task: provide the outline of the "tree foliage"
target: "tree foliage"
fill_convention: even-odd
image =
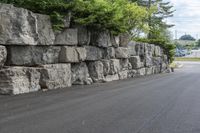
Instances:
[[[180,37],[179,40],[188,40],[195,41],[196,39],[190,35],[184,35]]]

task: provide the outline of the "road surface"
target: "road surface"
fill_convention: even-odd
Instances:
[[[118,81],[104,84],[98,84],[90,86],[74,87],[70,89],[64,89],[46,92],[42,92],[10,97],[11,96],[0,96],[0,133],[200,133],[200,63],[184,63],[184,67],[174,73],[151,76],[143,78],[131,79],[122,81]]]

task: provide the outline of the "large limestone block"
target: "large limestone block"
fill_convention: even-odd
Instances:
[[[7,51],[5,46],[0,46],[0,67],[2,67],[6,61],[7,55]]]
[[[120,70],[125,71],[123,70],[128,70],[132,69],[132,66],[130,62],[129,63],[129,59],[120,59]]]
[[[115,57],[115,49],[113,47],[109,47],[105,49],[104,54],[104,59],[114,59]]]
[[[77,26],[78,28],[78,45],[82,46],[83,45],[89,45],[90,43],[91,36],[91,32],[85,27],[81,26]]]
[[[40,78],[40,74],[35,68],[17,67],[7,67],[9,68],[5,68],[1,70],[0,71],[0,94],[19,94],[32,92],[37,91],[41,89],[39,83]]]
[[[91,33],[91,43],[93,46],[104,47],[108,47],[112,46],[111,39],[111,37],[109,36],[111,36],[109,31],[94,31],[94,29]]]
[[[104,76],[109,75],[111,69],[110,64],[110,60],[101,60],[103,64],[103,66]]]
[[[76,63],[82,61],[84,61],[86,58],[86,52],[85,48],[81,47],[74,47],[65,46],[61,47],[60,57],[60,61],[58,62],[67,63]]]
[[[162,56],[162,50],[159,46],[155,46],[154,51],[154,56]]]
[[[94,62],[89,62],[88,65],[89,72],[90,76],[94,82],[102,82],[104,78],[104,68],[102,67],[104,67],[102,62],[100,61],[96,61]]]
[[[151,56],[147,54],[148,55],[145,55],[144,59],[144,63],[145,67],[149,67],[153,65],[153,63],[152,56]]]
[[[137,55],[136,50],[136,42],[131,41],[131,42],[128,43],[128,46],[129,56],[136,56]]]
[[[103,58],[103,50],[97,47],[91,46],[85,46],[86,52],[86,57],[87,55],[86,60],[89,61],[95,61],[99,60]]]
[[[128,73],[128,78],[133,78],[137,76],[137,70],[129,70]]]
[[[32,12],[22,8],[17,8],[12,5],[4,4],[0,4],[0,44],[9,45],[46,45],[53,44],[55,38],[53,32],[49,16],[43,15],[39,15],[32,13]]]
[[[120,40],[119,46],[122,47],[127,47],[127,46],[130,41],[130,35],[127,33],[123,33],[125,34],[122,34],[119,36]]]
[[[58,63],[59,59],[59,56],[61,48],[57,46],[9,46],[8,48],[7,46],[8,52],[7,65],[27,66],[34,66],[46,64],[51,64]]]
[[[146,75],[150,75],[154,74],[154,67],[146,67]]]
[[[139,56],[144,56],[145,54],[145,43],[142,43],[136,42],[135,46],[136,54]]]
[[[109,75],[105,76],[104,80],[102,81],[106,82],[109,82],[119,80],[119,75],[117,74],[113,75]]]
[[[116,58],[121,59],[125,58],[129,58],[129,52],[128,48],[123,47],[119,47],[117,48],[116,49]]]
[[[116,59],[111,59],[110,62],[110,70],[109,74],[112,75],[117,74],[120,70],[120,60]]]
[[[112,46],[116,48],[119,47],[120,39],[120,37],[119,36],[115,36],[111,34],[111,40]]]
[[[52,27],[51,21],[49,16],[47,15],[36,14],[37,24],[38,36],[39,40],[38,41],[38,45],[50,45],[54,44],[55,37]]]
[[[72,83],[71,80],[71,64],[52,64],[48,65],[43,65],[42,68],[41,68],[37,70],[41,73],[40,84],[41,88],[44,89],[56,89],[70,87]]]
[[[75,85],[82,85],[86,84],[87,85],[92,84],[93,81],[92,80],[89,75],[88,67],[87,67],[86,63],[83,62],[81,63],[72,64],[72,84]]]
[[[129,62],[131,63],[133,69],[137,69],[143,67],[144,67],[144,63],[142,62],[141,61],[139,56],[133,56],[129,58]]]
[[[78,45],[78,29],[74,28],[70,28],[68,29],[64,29],[62,32],[58,33],[57,34],[55,38],[55,45],[66,45],[73,46]]]
[[[154,67],[155,66],[161,66],[162,62],[162,58],[160,57],[153,57],[152,59]]]
[[[128,77],[128,72],[130,71],[126,70],[123,70],[125,71],[120,71],[118,75],[119,75],[119,79],[121,80],[129,78]]]
[[[145,76],[146,74],[146,68],[141,68],[137,70],[137,75],[140,76]]]

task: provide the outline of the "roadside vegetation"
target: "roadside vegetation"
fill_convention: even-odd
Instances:
[[[177,57],[176,56],[175,61],[196,61],[194,62],[198,61],[199,63],[200,59],[200,58],[192,57]]]
[[[117,35],[124,33],[130,33],[133,40],[138,41],[144,42],[153,43],[162,47],[165,49],[165,53],[168,54],[170,61],[173,61],[174,53],[175,48],[171,40],[171,36],[168,30],[172,25],[165,23],[164,19],[168,18],[173,16],[173,8],[169,2],[163,2],[163,0],[109,0],[0,0],[1,3],[5,3],[12,4],[15,6],[25,8],[37,13],[40,13],[50,15],[52,22],[54,30],[61,30],[64,26],[64,19],[66,15],[70,12],[72,13],[72,24],[80,24],[85,26],[102,30],[108,30]],[[141,38],[141,33],[143,34]]]

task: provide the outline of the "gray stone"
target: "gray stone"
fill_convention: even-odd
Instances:
[[[93,46],[104,47],[108,47],[112,46],[111,40],[110,33],[109,31],[95,31],[93,30],[91,34],[91,43]]]
[[[116,48],[119,47],[120,39],[120,37],[119,36],[115,36],[111,34],[111,40],[112,46]]]
[[[162,56],[162,52],[160,47],[159,46],[155,46],[154,51],[154,56]]]
[[[144,63],[145,67],[149,67],[153,65],[153,61],[151,56],[147,55],[145,55]]]
[[[81,63],[72,64],[72,84],[75,85],[82,85],[86,84],[87,85],[92,84],[93,81],[92,80],[89,75],[88,68],[86,64],[86,63],[83,62]]]
[[[86,60],[89,61],[94,61],[99,60],[103,58],[103,53],[102,49],[92,46],[85,46],[86,50],[86,56],[87,54]]]
[[[82,46],[83,45],[89,45],[90,43],[91,32],[85,27],[82,26],[78,26],[78,45]]]
[[[143,67],[144,67],[144,63],[142,62],[141,61],[139,56],[133,56],[129,58],[129,62],[131,63],[133,69],[137,69]]]
[[[61,32],[56,35],[55,41],[55,45],[66,45],[73,46],[78,45],[78,30],[76,28],[72,29],[71,28],[69,29],[65,29]]]
[[[86,52],[85,48],[81,47],[75,47],[63,46],[62,48],[61,46],[60,58],[60,62],[65,63],[76,63],[81,61],[85,61],[86,57]]]
[[[88,64],[88,68],[90,76],[94,82],[102,82],[104,79],[104,68],[102,67],[104,67],[102,62],[100,61],[96,61],[94,62],[89,62]]]
[[[120,41],[119,46],[122,47],[127,47],[127,46],[130,41],[130,35],[127,33],[123,33],[125,34],[121,34],[119,38],[121,39],[119,39]]]
[[[152,67],[146,67],[146,75],[150,75],[154,74],[154,68]]]
[[[136,54],[139,56],[144,56],[145,54],[145,44],[143,43],[136,42],[135,46]]]
[[[5,68],[1,70],[0,71],[0,94],[15,94],[13,95],[19,94],[32,92],[37,91],[41,89],[39,83],[40,78],[40,74],[35,68],[17,67],[7,67],[9,68]]]
[[[137,75],[140,76],[145,76],[146,74],[146,68],[141,68],[137,70]]]
[[[129,70],[128,73],[128,78],[133,78],[137,76],[137,70]]]
[[[128,70],[123,70],[125,71],[120,71],[118,75],[119,75],[119,79],[121,80],[129,78],[128,77]]]
[[[115,49],[113,47],[109,47],[105,49],[104,55],[104,59],[114,59],[115,57]]]
[[[120,70],[120,61],[117,59],[111,59],[110,62],[110,70],[109,74],[112,75],[117,74]]]
[[[7,51],[5,46],[0,46],[0,68],[5,64],[7,56]]]
[[[58,63],[59,59],[59,55],[61,48],[56,46],[10,46],[8,47],[7,48],[8,52],[7,65],[27,66],[34,66],[46,64],[51,64]]]
[[[117,74],[113,75],[109,75],[105,76],[104,80],[102,81],[107,82],[115,81],[119,80],[119,75]]]
[[[129,58],[129,52],[128,48],[123,47],[119,47],[117,48],[116,49],[116,58],[121,59],[125,58]]]
[[[55,37],[52,27],[51,21],[49,16],[47,15],[36,14],[37,24],[38,36],[39,40],[38,41],[38,45],[50,45],[54,44]]]
[[[110,60],[101,60],[103,64],[103,66],[104,76],[109,75],[111,69],[110,64]]]
[[[37,70],[41,73],[40,84],[41,88],[44,89],[57,89],[61,88],[70,87],[72,83],[71,82],[71,65],[69,64],[52,64],[48,65],[43,65],[41,69],[39,69]]]
[[[153,57],[152,59],[154,67],[155,66],[161,66],[162,62],[162,58],[160,57]]]
[[[48,45],[53,44],[55,38],[53,33],[49,16],[36,14],[32,13],[32,12],[22,8],[18,8],[13,6],[13,5],[4,4],[0,4],[0,44],[9,45]]]
[[[128,46],[129,56],[136,56],[137,55],[135,45],[136,47],[136,43],[132,41],[130,42],[129,42]]]
[[[128,70],[132,69],[132,66],[130,62],[129,63],[129,59],[120,59],[120,70],[125,71],[123,70]]]
[[[87,57],[87,52],[85,48],[83,47],[78,47],[77,46],[76,51],[78,55],[79,63],[81,61],[85,61]]]

